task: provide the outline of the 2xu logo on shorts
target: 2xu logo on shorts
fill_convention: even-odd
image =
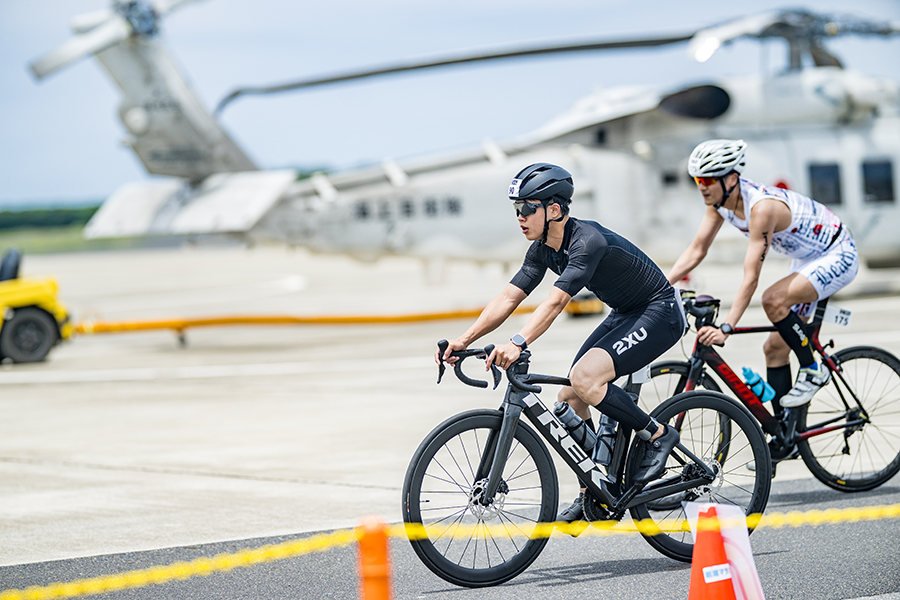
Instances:
[[[646,338],[647,334],[644,327],[642,327],[638,330],[632,332],[625,337],[613,344],[613,348],[618,355],[620,355]]]

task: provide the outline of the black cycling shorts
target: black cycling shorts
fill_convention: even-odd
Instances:
[[[573,361],[573,365],[592,348],[602,348],[612,357],[615,367],[616,378],[636,372],[652,362],[675,344],[686,331],[686,320],[680,305],[674,296],[668,299],[654,301],[645,308],[624,313],[613,311],[592,333],[584,343]]]

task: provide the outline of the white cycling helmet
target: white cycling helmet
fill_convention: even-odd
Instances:
[[[698,145],[690,155],[688,167],[689,174],[694,177],[723,177],[733,171],[740,174],[746,166],[745,157],[746,143],[742,140],[715,139],[706,141]]]

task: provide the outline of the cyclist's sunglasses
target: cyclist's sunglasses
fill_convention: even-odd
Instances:
[[[698,186],[701,185],[708,187],[714,185],[718,180],[718,178],[712,177],[693,177],[694,181]]]
[[[520,201],[514,201],[513,203],[517,216],[527,217],[535,213],[542,205],[541,203],[530,203],[524,200]]]

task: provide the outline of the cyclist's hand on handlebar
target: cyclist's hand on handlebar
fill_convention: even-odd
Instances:
[[[508,343],[496,346],[491,354],[486,358],[486,370],[489,370],[492,364],[496,364],[500,368],[506,369],[518,359],[521,353],[521,348],[509,341]]]
[[[724,346],[725,341],[729,336],[716,327],[710,326],[704,326],[698,331],[697,338],[698,342],[704,345],[710,346],[714,345],[719,346]]]
[[[453,352],[465,350],[468,347],[457,339],[455,340],[448,340],[448,346],[442,357],[440,347],[435,352],[435,360],[436,364],[440,365],[442,360],[452,365],[458,361],[458,357],[452,357],[449,355]]]

